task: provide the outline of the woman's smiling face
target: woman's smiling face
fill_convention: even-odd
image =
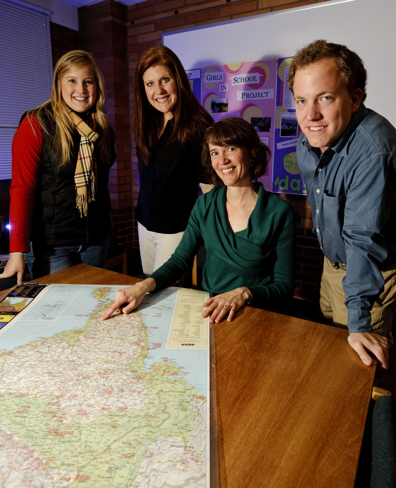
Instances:
[[[66,104],[74,111],[82,114],[86,112],[96,103],[97,95],[97,86],[93,69],[89,66],[86,66],[79,69],[65,73],[61,80],[61,89],[62,97]]]
[[[166,119],[171,118],[173,110],[177,102],[178,97],[177,92],[177,86],[175,78],[171,70],[165,65],[154,65],[146,70],[143,75],[143,81],[147,98],[150,104],[158,111],[164,113]]]
[[[251,185],[251,176],[250,165],[252,158],[249,150],[245,146],[229,145],[221,146],[215,145],[209,142],[209,150],[211,159],[212,167],[226,186],[240,186]]]

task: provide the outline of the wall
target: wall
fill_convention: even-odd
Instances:
[[[35,6],[45,10],[49,13],[50,17],[50,21],[55,24],[64,26],[74,31],[78,31],[78,9],[69,4],[62,1],[56,0],[22,0],[23,3],[31,4]]]
[[[56,63],[62,55],[71,50],[79,49],[79,36],[78,31],[52,22],[50,23],[51,39],[52,54],[54,67]]]
[[[127,7],[119,2],[108,1],[79,9],[79,21],[80,47],[93,53],[105,78],[106,98],[106,111],[110,121],[115,130],[116,138],[117,161],[110,172],[110,182],[109,186],[112,205],[112,243],[135,251],[130,253],[132,261],[139,263],[137,233],[133,215],[131,152],[130,110],[129,104],[130,88],[128,68],[128,48],[126,23]]]

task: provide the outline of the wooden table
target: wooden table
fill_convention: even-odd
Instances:
[[[214,327],[215,353],[212,357],[213,377],[211,388],[218,407],[211,412],[217,419],[218,455],[218,473],[221,488],[308,488],[328,487],[335,488],[353,487],[356,473],[375,372],[375,367],[367,368],[348,345],[346,331],[291,317],[245,306],[232,323],[223,322]],[[105,284],[131,285],[139,279],[82,264],[36,280],[45,283]]]

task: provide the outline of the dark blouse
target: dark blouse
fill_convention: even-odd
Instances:
[[[190,214],[198,195],[198,183],[203,180],[201,174],[201,144],[195,141],[190,142],[183,146],[179,143],[167,144],[172,131],[173,118],[167,124],[153,152],[153,163],[148,166],[141,163],[139,172],[140,182],[140,190],[136,213],[137,220],[150,231],[166,234],[174,234],[185,230]]]

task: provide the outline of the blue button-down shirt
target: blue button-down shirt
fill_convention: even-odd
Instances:
[[[384,282],[381,269],[396,262],[396,129],[383,117],[367,108],[362,104],[352,117],[350,124],[335,144],[320,156],[318,150],[310,146],[306,137],[301,133],[297,147],[297,163],[308,193],[308,200],[311,206],[315,233],[325,256],[332,261],[346,264],[346,275],[343,281],[343,287],[346,297],[345,304],[348,310],[348,327],[350,332],[371,332],[370,311],[375,300],[383,290]]]

